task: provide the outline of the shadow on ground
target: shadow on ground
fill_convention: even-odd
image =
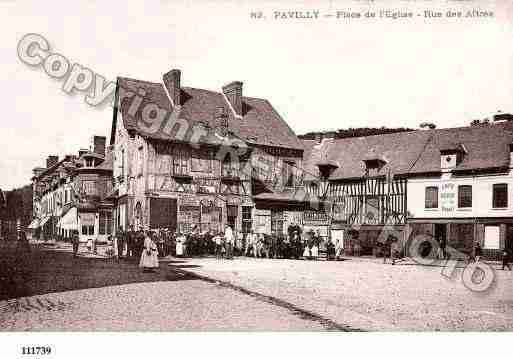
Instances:
[[[137,259],[115,261],[117,260],[78,257],[74,258],[71,253],[43,250],[37,246],[31,246],[30,250],[18,247],[14,242],[0,243],[0,300],[72,290],[146,282],[190,280],[196,280],[197,278],[179,270],[179,268],[191,268],[199,266],[186,265],[181,261],[177,261],[176,269],[168,265],[169,261],[162,263],[157,273],[143,273],[139,267]]]

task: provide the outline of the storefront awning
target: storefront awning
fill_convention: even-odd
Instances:
[[[59,227],[66,230],[78,230],[77,208],[73,207],[59,220],[58,227]]]
[[[40,226],[40,222],[37,218],[33,220],[28,227],[28,229],[36,229]]]

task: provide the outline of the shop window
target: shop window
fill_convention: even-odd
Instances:
[[[508,185],[506,184],[494,184],[493,187],[493,208],[507,208],[508,206]]]
[[[200,225],[201,217],[200,210],[200,206],[192,205],[181,205],[179,211],[178,215],[179,227],[180,232],[191,232],[195,227]]]
[[[432,187],[426,187],[425,192],[425,208],[428,209],[438,208],[438,187],[434,186]]]
[[[461,208],[471,208],[472,206],[472,186],[468,185],[462,185],[458,187],[458,207]]]
[[[492,226],[485,226],[484,243],[484,249],[500,249],[500,226],[496,225]]]

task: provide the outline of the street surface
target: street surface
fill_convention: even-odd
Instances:
[[[75,258],[66,249],[48,250],[33,247],[31,252],[18,251],[15,246],[2,244],[0,248],[0,330],[5,331],[163,331],[186,330],[317,330],[336,329],[333,325],[251,295],[213,282],[199,279],[184,272],[193,266],[178,260],[162,261],[159,273],[143,273],[135,261],[120,261],[83,257]]]
[[[401,330],[448,331],[513,330],[513,272],[496,270],[496,283],[489,293],[478,293],[468,290],[461,281],[461,268],[451,280],[441,275],[441,267],[422,266],[407,262],[393,266],[389,264],[384,265],[380,259],[368,258],[357,258],[339,262],[255,259],[236,259],[232,261],[221,261],[206,259],[188,259],[187,263],[194,266],[190,271],[289,302],[296,306],[338,323],[363,330],[379,330],[394,331]],[[501,268],[494,264],[494,269]]]
[[[153,331],[194,330],[412,330],[513,330],[513,272],[496,270],[496,285],[487,293],[476,293],[466,289],[457,274],[451,281],[441,275],[441,267],[426,267],[403,262],[393,266],[376,259],[354,258],[338,262],[241,258],[230,261],[211,258],[163,259],[158,273],[142,273],[136,261],[95,258],[86,253],[74,259],[68,246],[50,249],[35,245],[29,253],[10,245],[2,244],[0,262],[0,328],[4,331],[82,331],[103,330],[126,331],[136,330]]]

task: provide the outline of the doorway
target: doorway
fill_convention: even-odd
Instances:
[[[504,248],[508,253],[511,256],[513,253],[513,225],[509,224],[506,227],[505,247]]]
[[[235,232],[236,228],[236,225],[238,213],[238,206],[232,205],[227,205],[227,223]]]

